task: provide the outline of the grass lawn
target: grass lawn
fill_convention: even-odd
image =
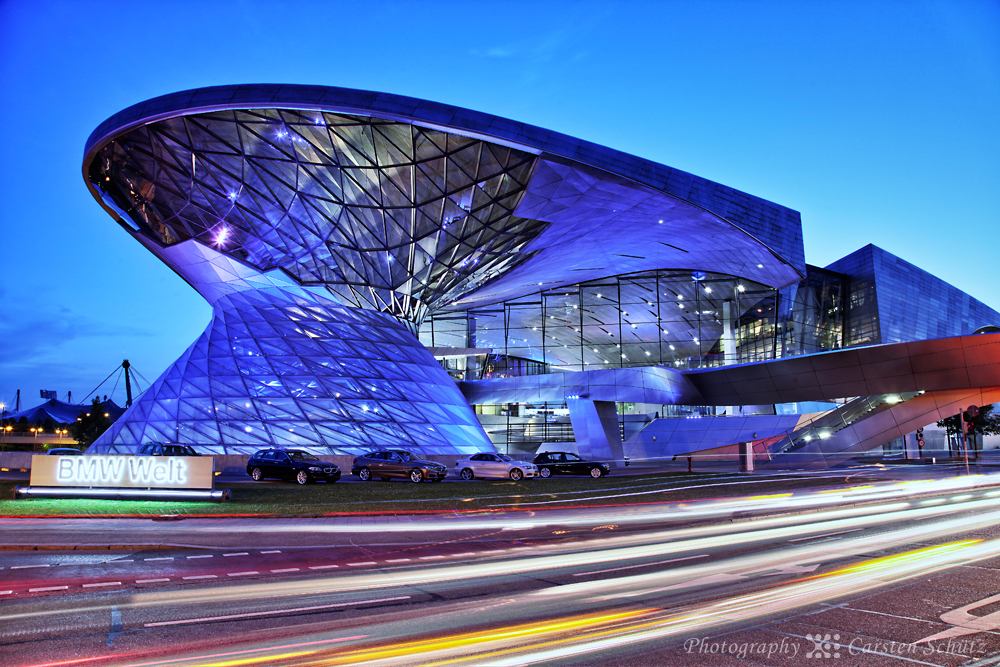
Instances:
[[[356,514],[399,514],[480,511],[500,511],[646,503],[779,494],[822,486],[859,484],[858,479],[793,477],[789,476],[758,479],[751,476],[730,474],[651,473],[646,475],[610,476],[595,480],[588,477],[557,477],[544,480],[479,480],[468,482],[414,484],[406,481],[296,485],[292,483],[272,482],[220,484],[219,488],[231,488],[233,500],[228,503],[46,499],[12,500],[14,482],[0,482],[0,516],[155,516],[175,514],[190,516],[250,515],[301,516]]]

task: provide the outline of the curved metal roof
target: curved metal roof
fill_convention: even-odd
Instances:
[[[448,230],[449,240],[428,242],[429,231],[386,231],[383,237],[363,244],[356,238],[331,244],[329,231],[303,233],[303,218],[273,194],[274,210],[260,212],[256,224],[248,222],[253,212],[241,204],[231,230],[244,234],[242,259],[262,270],[282,268],[302,282],[352,284],[351,292],[331,290],[349,302],[390,311],[415,321],[428,309],[471,307],[546,287],[615,274],[655,268],[684,268],[731,273],[777,288],[797,281],[804,270],[800,221],[796,211],[654,162],[555,132],[466,109],[396,95],[331,87],[295,85],[230,85],[178,92],[134,105],[103,122],[87,140],[83,170],[92,193],[115,218],[125,211],[103,197],[93,183],[92,164],[113,143],[157,142],[159,157],[131,167],[148,173],[123,185],[143,204],[159,204],[158,223],[183,208],[180,183],[173,202],[153,201],[170,185],[153,178],[175,156],[164,161],[170,141],[188,151],[198,165],[208,164],[214,184],[229,171],[223,161],[247,161],[247,150],[205,146],[219,138],[213,131],[226,122],[242,131],[256,123],[297,123],[283,110],[321,113],[324,125],[341,127],[362,118],[391,135],[393,123],[417,129],[407,145],[411,153],[388,165],[353,155],[345,129],[329,143],[338,155],[309,158],[314,172],[334,164],[340,170],[346,150],[354,168],[377,168],[382,176],[402,164],[416,174],[422,159],[417,134],[436,140],[440,158],[461,164],[461,151],[493,151],[471,168],[462,163],[469,177],[438,198],[466,210],[491,211],[490,215]],[[302,177],[290,171],[297,149],[284,150],[273,137],[262,141],[270,144],[271,154],[250,157],[270,160],[288,173],[278,176],[296,197]],[[389,220],[383,191],[356,206],[363,195],[338,193],[335,205],[350,208],[356,222],[382,205],[381,220]],[[177,229],[204,243],[212,226],[202,216],[195,222],[180,220],[161,242],[174,242]],[[438,206],[425,223],[443,228],[464,215],[445,212],[429,198],[422,205]],[[312,136],[295,125],[291,138],[312,144]],[[177,125],[179,119],[196,123],[206,133],[192,138],[189,125]],[[455,167],[447,166],[430,176],[444,183]],[[486,185],[483,175],[505,181],[506,189]],[[473,139],[452,146],[443,135]],[[327,207],[320,214],[328,219],[342,214]],[[218,202],[202,205],[205,211],[222,211]],[[273,218],[275,240],[263,229]],[[457,194],[462,187],[471,193],[463,204]],[[422,206],[412,195],[410,209]],[[251,118],[253,110],[273,110]],[[225,224],[228,212],[214,217]],[[198,189],[190,172],[190,191]],[[405,245],[407,252],[388,257]],[[179,175],[184,164],[172,164]],[[356,275],[344,276],[364,264]]]

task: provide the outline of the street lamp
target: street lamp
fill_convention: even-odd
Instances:
[[[13,427],[8,425],[0,430],[0,449],[2,449],[5,442],[5,436],[11,431]]]

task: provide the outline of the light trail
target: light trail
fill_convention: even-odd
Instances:
[[[246,600],[275,600],[292,596],[346,593],[511,575],[673,555],[730,547],[736,538],[743,544],[773,540],[786,540],[806,532],[829,532],[913,520],[927,520],[949,514],[974,510],[993,510],[948,522],[928,524],[882,534],[880,541],[887,545],[944,535],[960,527],[985,526],[1000,522],[1000,513],[992,499],[913,508],[904,502],[885,506],[829,511],[829,516],[842,517],[823,521],[814,515],[808,525],[788,525],[793,521],[801,521],[804,517],[784,516],[732,525],[709,526],[594,539],[581,544],[550,545],[568,553],[547,555],[522,553],[509,554],[514,558],[462,565],[445,565],[435,568],[393,570],[391,578],[378,572],[316,579],[231,585],[221,588],[138,593],[122,609],[153,608],[168,604],[210,604]],[[870,538],[861,537],[838,542],[839,553],[827,553],[825,545],[800,545],[784,562],[820,562],[867,551],[871,548]],[[0,620],[7,621],[32,617],[39,618],[65,613],[55,610],[0,614]],[[686,568],[669,571],[690,579],[707,576],[696,567],[696,571]],[[103,607],[83,606],[77,612],[96,611]]]
[[[341,664],[462,663],[508,665],[572,659],[576,655],[671,638],[765,617],[946,568],[1000,554],[1000,540],[954,542],[845,566],[840,564],[873,551],[872,527],[878,529],[878,549],[898,549],[1000,524],[999,490],[983,491],[984,478],[976,476],[929,485],[946,497],[912,498],[915,489],[928,489],[928,484],[907,483],[846,490],[853,497],[879,496],[878,504],[840,508],[824,507],[835,494],[812,494],[809,500],[821,499],[825,505],[804,513],[780,515],[738,522],[616,534],[612,531],[586,540],[520,547],[496,553],[487,560],[450,564],[413,558],[382,571],[338,570],[339,575],[288,581],[268,581],[156,592],[138,591],[116,604],[133,623],[152,632],[208,622],[224,625],[262,618],[288,618],[294,628],[293,615],[369,605],[358,611],[374,625],[355,630],[371,644],[341,651],[324,648],[302,652],[292,644],[138,664],[198,664],[229,667],[256,664]],[[401,625],[396,641],[376,630],[381,617],[401,617],[423,603],[411,591],[432,591],[445,584],[471,586],[540,572],[552,572],[536,579],[531,592],[493,595],[476,604],[496,616],[497,626],[487,631],[440,634],[407,640],[416,631]],[[10,607],[0,610],[0,626],[19,622],[47,628],[63,617],[106,613],[108,604],[71,599],[53,609]],[[753,593],[710,603],[690,603],[678,608],[675,601],[730,587],[756,587]],[[470,606],[443,601],[452,628],[468,627]],[[615,509],[570,518],[593,525],[598,520],[620,524],[623,518]],[[590,577],[611,574],[608,578],[552,584],[553,577]],[[807,574],[826,562],[840,565],[833,571]],[[786,497],[752,499],[752,503],[792,501]],[[302,623],[322,629],[327,617]],[[566,610],[596,610],[586,614],[563,616]],[[737,545],[749,554],[725,555]],[[770,576],[781,583],[761,591]],[[677,519],[675,507],[661,515]],[[642,568],[654,570],[637,574],[628,571]],[[645,512],[643,520],[660,512]]]

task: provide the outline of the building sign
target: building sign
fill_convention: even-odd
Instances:
[[[86,487],[119,488],[194,489],[212,489],[214,482],[214,457],[194,457],[106,455],[60,456],[34,455],[32,459],[30,482],[31,487]]]

